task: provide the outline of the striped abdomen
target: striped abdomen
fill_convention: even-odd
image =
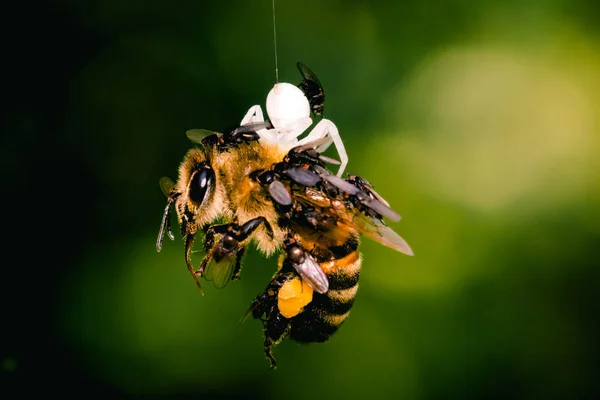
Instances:
[[[328,278],[329,284],[329,290],[324,294],[314,293],[312,302],[305,307],[304,311],[291,319],[289,335],[291,339],[300,342],[324,342],[335,332],[348,316],[357,292],[361,265],[361,255],[358,251],[358,238],[351,237],[343,245],[331,247],[321,255],[319,250],[312,254],[323,269]]]

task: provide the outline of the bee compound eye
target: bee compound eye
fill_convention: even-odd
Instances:
[[[193,175],[190,183],[189,192],[190,199],[196,202],[202,202],[210,185],[211,185],[214,180],[214,171],[208,166],[199,170]]]

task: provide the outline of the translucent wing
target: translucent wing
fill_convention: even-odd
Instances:
[[[206,138],[217,133],[214,132],[209,130],[203,129],[192,129],[187,131],[186,130],[186,135],[189,140],[195,143],[199,144],[203,144],[202,141]]]
[[[338,160],[322,155],[321,156],[320,154],[319,159],[325,163],[333,165],[341,165],[341,162]]]
[[[290,194],[288,190],[284,184],[277,180],[273,180],[273,182],[269,185],[268,189],[271,196],[276,202],[282,205],[292,205],[292,199]]]
[[[400,221],[401,217],[398,213],[390,208],[389,205],[386,205],[387,202],[382,202],[375,198],[370,198],[372,197],[368,196],[361,196],[361,203],[366,206],[373,210],[374,212],[395,222]]]
[[[331,173],[326,169],[318,165],[314,165],[313,169],[319,173],[321,177],[339,189],[351,195],[355,195],[361,191],[351,183],[346,181],[343,179]]]
[[[298,184],[309,187],[315,186],[322,179],[319,175],[312,171],[306,168],[297,167],[293,167],[283,172],[287,175]]]
[[[272,129],[273,127],[272,122],[268,121],[262,121],[252,122],[247,124],[241,125],[232,130],[231,133],[232,135],[250,132],[255,132],[262,129]]]
[[[300,62],[297,62],[297,65],[298,69],[305,80],[314,82],[319,88],[323,88],[319,80],[314,72],[306,65]]]
[[[212,281],[214,286],[219,289],[224,288],[232,279],[236,264],[237,258],[235,253],[226,256],[218,257],[212,256],[207,265],[204,271],[204,278],[208,281]],[[209,257],[210,253],[206,256]]]
[[[162,192],[166,197],[169,197],[171,193],[171,189],[175,186],[175,182],[170,178],[165,176],[166,177],[162,177],[159,181],[159,185]]]
[[[322,294],[328,291],[329,286],[327,277],[320,266],[308,252],[304,252],[305,256],[303,263],[292,263],[295,269],[314,291]]]
[[[314,149],[319,146],[329,141],[331,139],[328,137],[323,137],[305,143],[301,140],[299,145],[293,148],[290,152],[299,153],[301,153],[310,149]]]
[[[414,254],[412,250],[405,240],[380,220],[363,214],[356,214],[353,223],[358,229],[362,233],[374,240],[384,245],[409,256],[413,256]]]
[[[297,202],[314,207],[318,212],[325,217],[320,220],[327,221],[335,220],[338,226],[343,225],[351,229],[354,229],[374,240],[384,245],[402,253],[411,256],[415,254],[407,243],[395,232],[380,219],[366,214],[354,207],[349,205],[344,201],[331,198],[319,190],[308,188],[303,192],[295,192],[294,197]],[[330,226],[324,225],[321,228],[330,229]],[[376,202],[384,207],[384,203]]]
[[[319,80],[311,69],[303,63],[299,62],[298,61],[297,66],[303,78],[303,79],[299,86],[302,90],[309,101],[312,111],[317,115],[322,115],[324,107],[325,94],[322,86]]]
[[[409,245],[396,233],[383,222],[383,217],[396,221],[400,220],[400,215],[389,207],[389,203],[378,194],[366,180],[355,175],[349,175],[346,180],[333,174],[323,166],[320,154],[314,150],[320,139],[316,141],[302,144],[290,150],[287,157],[297,165],[283,172],[296,183],[305,187],[291,191],[292,195],[293,206],[292,223],[296,222],[301,225],[309,225],[320,231],[334,231],[338,229],[345,229],[357,231],[380,243],[404,254],[412,256],[413,252]],[[311,272],[310,266],[306,266],[306,271]],[[298,273],[304,269],[300,266]],[[314,279],[313,284],[318,285]],[[314,176],[318,175],[319,179]]]
[[[319,173],[322,178],[344,192],[351,195],[355,195],[362,205],[370,208],[376,213],[393,221],[398,221],[402,218],[398,213],[390,208],[388,203],[378,194],[361,178],[361,182],[365,182],[362,187],[365,191],[362,190],[354,184],[337,176],[332,174],[326,169],[318,165],[315,165],[311,167]]]

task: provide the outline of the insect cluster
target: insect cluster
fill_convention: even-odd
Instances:
[[[287,337],[298,342],[322,342],[327,340],[346,319],[353,304],[358,287],[362,257],[358,250],[360,233],[404,254],[414,255],[407,243],[384,223],[383,217],[396,221],[401,218],[364,178],[349,174],[342,178],[348,158],[336,126],[323,116],[324,91],[315,74],[303,63],[297,65],[303,78],[298,87],[288,83],[277,83],[267,96],[266,106],[269,119],[265,120],[259,104],[250,108],[237,128],[221,133],[196,128],[187,132],[188,138],[199,146],[188,151],[180,165],[177,183],[166,177],[159,181],[167,200],[157,241],[157,250],[160,251],[165,233],[173,240],[170,224],[170,209],[175,209],[185,243],[185,263],[199,288],[199,276],[221,288],[239,277],[245,248],[253,242],[266,256],[279,252],[278,268],[265,290],[255,298],[246,314],[262,321],[264,333],[264,351],[273,368],[276,364],[271,347]],[[205,256],[197,269],[192,265],[191,254],[194,241],[198,232],[202,232]],[[321,155],[332,143],[336,146],[340,161]],[[313,123],[311,115],[321,119],[304,138],[298,139]],[[327,165],[339,165],[337,175],[328,170]]]

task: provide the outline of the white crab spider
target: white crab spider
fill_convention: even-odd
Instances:
[[[341,177],[348,162],[348,157],[336,125],[331,121],[324,118],[319,121],[307,136],[298,141],[298,137],[314,123],[310,117],[310,104],[303,92],[297,87],[288,83],[277,83],[269,93],[266,102],[266,107],[269,118],[274,128],[270,129],[263,128],[257,131],[261,142],[277,144],[287,149],[327,137],[329,140],[315,148],[319,152],[323,152],[334,142],[341,163],[337,175]],[[259,105],[254,105],[248,111],[242,120],[241,125],[264,121],[263,111]]]

